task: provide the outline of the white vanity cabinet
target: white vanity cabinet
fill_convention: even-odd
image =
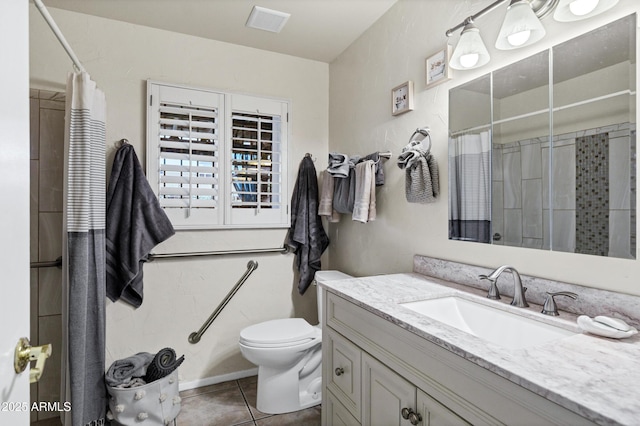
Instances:
[[[323,388],[322,424],[326,426],[343,425],[389,426],[398,425],[497,425],[501,424],[546,425],[590,425],[590,421],[442,347],[395,324],[392,318],[384,318],[324,289],[323,352]]]
[[[334,331],[328,330],[323,335],[323,380],[324,386],[332,395],[330,416],[334,420],[326,424],[332,425],[337,424],[359,424],[361,411],[361,349]],[[343,412],[349,413],[353,421],[345,416]],[[343,420],[336,422],[338,418]],[[323,395],[327,394],[323,390]]]
[[[374,426],[417,425],[446,426],[471,425],[454,413],[374,358],[367,354],[363,354],[363,420],[362,424]]]

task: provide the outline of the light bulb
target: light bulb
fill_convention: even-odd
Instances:
[[[474,66],[478,63],[479,59],[479,54],[477,53],[470,53],[468,54],[464,54],[460,56],[460,64],[465,68],[470,68]]]
[[[510,45],[515,46],[520,46],[527,42],[530,38],[531,32],[530,30],[526,30],[522,31],[516,32],[507,36],[507,39]]]
[[[569,4],[569,8],[572,14],[578,16],[582,16],[587,14],[593,11],[597,6],[600,0],[575,0]]]

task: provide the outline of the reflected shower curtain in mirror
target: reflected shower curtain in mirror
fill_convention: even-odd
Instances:
[[[490,161],[491,155],[491,140],[489,131],[485,131],[478,134],[461,134],[449,139],[449,239],[472,241],[488,243],[491,241],[491,220],[490,216],[491,208],[491,199],[490,195],[491,185]]]
[[[71,401],[72,412],[63,414],[65,425],[80,426],[84,425],[97,426],[105,424],[107,393],[104,381],[105,363],[105,300],[106,286],[105,257],[105,226],[106,182],[105,133],[106,103],[104,93],[99,90],[86,72],[69,74],[67,81],[65,121],[65,168],[63,238],[64,243],[63,290],[63,342],[62,355],[65,374],[62,379],[62,400]]]

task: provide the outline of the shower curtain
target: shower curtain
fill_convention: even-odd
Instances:
[[[106,105],[104,93],[99,90],[86,72],[69,74],[67,81],[65,121],[65,168],[63,236],[64,245],[63,290],[63,361],[66,365],[62,382],[62,397],[71,402],[71,413],[63,413],[65,426],[104,425],[107,403],[107,391],[104,383],[105,361],[105,203],[106,196],[105,178],[105,129]]]
[[[491,185],[491,140],[489,130],[478,134],[462,134],[449,139],[449,239],[483,242],[487,243],[491,242],[491,199],[490,195]]]

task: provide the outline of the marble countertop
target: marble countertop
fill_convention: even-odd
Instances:
[[[564,407],[599,424],[639,425],[640,419],[640,334],[618,340],[595,336],[581,332],[575,321],[576,316],[560,311],[560,317],[552,317],[540,314],[541,306],[533,305],[524,309],[510,306],[508,297],[498,301],[486,299],[486,292],[447,281],[414,273],[385,275],[321,282],[322,287],[405,329]],[[472,298],[477,296],[483,303],[575,331],[577,334],[533,347],[511,350],[491,343],[417,313],[398,304],[458,294],[462,293]]]

